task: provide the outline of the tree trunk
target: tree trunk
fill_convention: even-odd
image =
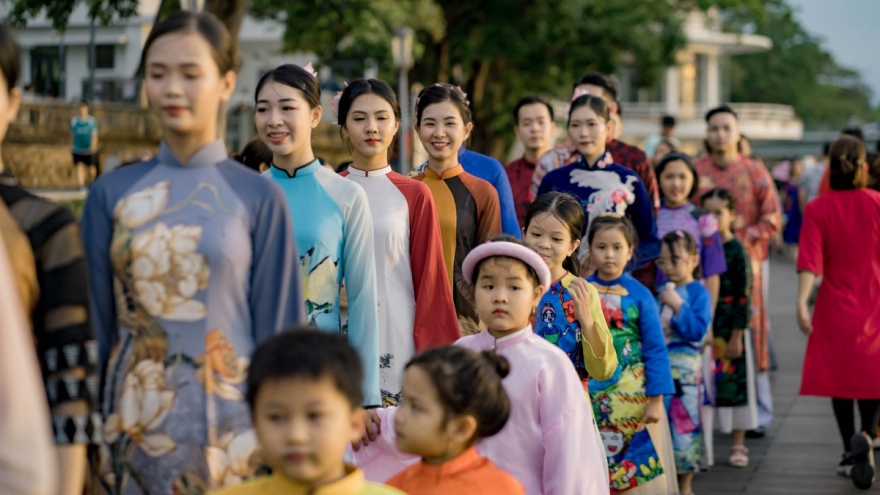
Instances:
[[[238,44],[239,37],[241,26],[247,11],[247,2],[240,0],[233,1],[225,0],[207,0],[205,6],[205,11],[215,15],[228,29],[235,43]]]
[[[450,45],[448,36],[443,38],[439,45],[439,54],[437,68],[437,73],[436,82],[447,82],[450,78]]]
[[[214,15],[226,26],[233,40],[234,45],[239,46],[239,37],[241,28],[247,9],[247,2],[243,1],[213,0],[207,0],[205,6],[205,11]],[[217,123],[217,137],[225,142],[226,140],[227,116],[228,110],[226,102],[221,104],[218,110]]]
[[[500,95],[488,90],[491,86],[490,75],[498,72],[497,64],[483,60],[474,64],[474,74],[469,84],[471,105],[474,117],[474,127],[469,148],[496,158],[503,162],[506,160],[505,145],[503,138],[497,135],[494,126],[494,118]]]

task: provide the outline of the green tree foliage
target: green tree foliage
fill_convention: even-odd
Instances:
[[[732,9],[727,12],[727,28],[733,31],[761,34],[769,37],[773,42],[773,48],[767,52],[735,57],[731,60],[731,97],[735,101],[783,103],[793,106],[808,128],[840,128],[854,118],[864,121],[878,119],[878,111],[870,105],[870,91],[862,82],[856,72],[837,65],[832,56],[821,47],[821,40],[809,34],[797,21],[791,7],[782,0],[766,0],[762,9]]]
[[[685,43],[676,4],[667,0],[542,0],[501,0],[438,2],[427,0],[386,0],[382,2],[363,0],[252,0],[252,10],[257,14],[286,22],[286,46],[291,49],[316,52],[322,60],[370,58],[379,62],[383,77],[390,81],[397,80],[391,64],[390,41],[392,32],[397,26],[408,25],[416,31],[416,63],[411,79],[426,84],[439,81],[460,84],[468,94],[475,116],[474,148],[497,156],[512,137],[513,118],[509,111],[520,97],[533,93],[566,98],[576,78],[590,70],[612,71],[625,60],[637,63],[644,84],[652,83],[665,65],[672,63],[675,51]]]
[[[79,2],[68,0],[13,0],[9,18],[11,24],[18,27],[26,26],[28,20],[33,18],[44,12],[48,19],[52,21],[53,28],[60,32],[65,32],[71,13]],[[89,4],[89,16],[106,25],[114,18],[129,18],[137,13],[138,0],[90,0],[84,3]]]
[[[8,19],[13,26],[20,27],[26,26],[29,19],[33,19],[42,13],[51,21],[54,29],[60,32],[64,32],[68,25],[71,14],[78,4],[85,4],[89,6],[89,17],[96,19],[101,25],[106,25],[115,19],[126,19],[137,14],[139,0],[10,0],[11,8]],[[247,1],[205,0],[205,10],[214,14],[224,23],[236,39],[247,8]],[[180,0],[161,0],[160,7],[163,17],[180,9]]]

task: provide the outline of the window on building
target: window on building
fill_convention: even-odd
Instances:
[[[31,49],[31,67],[32,81],[29,81],[35,86],[35,90],[38,94],[56,97],[63,96],[60,92],[61,88],[60,80],[61,66],[58,46],[41,46]]]
[[[113,69],[115,60],[115,45],[110,44],[106,45],[95,45],[95,69]]]

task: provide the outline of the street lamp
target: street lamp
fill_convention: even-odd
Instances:
[[[409,134],[411,125],[410,120],[411,111],[409,102],[408,73],[414,63],[412,53],[412,48],[414,33],[412,29],[404,26],[397,29],[393,32],[391,47],[394,66],[400,71],[399,76],[398,96],[402,115],[399,135],[398,150],[398,173],[408,173],[410,168],[406,154],[407,138]]]

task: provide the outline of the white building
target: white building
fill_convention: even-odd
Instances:
[[[738,112],[741,132],[753,140],[797,140],[803,136],[803,124],[792,107],[786,105],[729,101],[730,92],[727,68],[730,57],[769,50],[773,46],[770,39],[761,35],[727,33],[720,30],[717,13],[694,12],[687,17],[684,28],[688,41],[687,46],[677,54],[677,65],[667,68],[661,82],[653,89],[636,88],[634,84],[635,69],[624,68],[619,74],[621,90],[619,97],[623,111],[623,140],[640,144],[649,135],[659,133],[662,115],[672,115],[677,119],[676,134],[692,151],[704,139],[706,126],[704,119],[706,111],[723,103],[728,103]]]
[[[15,35],[21,47],[22,72],[21,85],[34,84],[38,94],[55,96],[72,102],[87,97],[89,74],[90,23],[86,4],[78,2],[65,33],[61,35],[53,29],[49,20],[42,16],[29,21],[26,28],[16,30]],[[115,20],[106,26],[97,25],[95,29],[96,59],[95,82],[95,101],[137,101],[141,82],[136,78],[142,47],[150,32],[159,6],[159,0],[139,0],[137,16],[122,20]],[[284,27],[280,22],[260,21],[247,17],[243,23],[240,34],[240,51],[244,62],[230,107],[243,103],[252,104],[254,87],[262,74],[283,62],[305,64],[312,60],[307,54],[281,54]],[[0,16],[7,17],[9,6],[0,3]]]

